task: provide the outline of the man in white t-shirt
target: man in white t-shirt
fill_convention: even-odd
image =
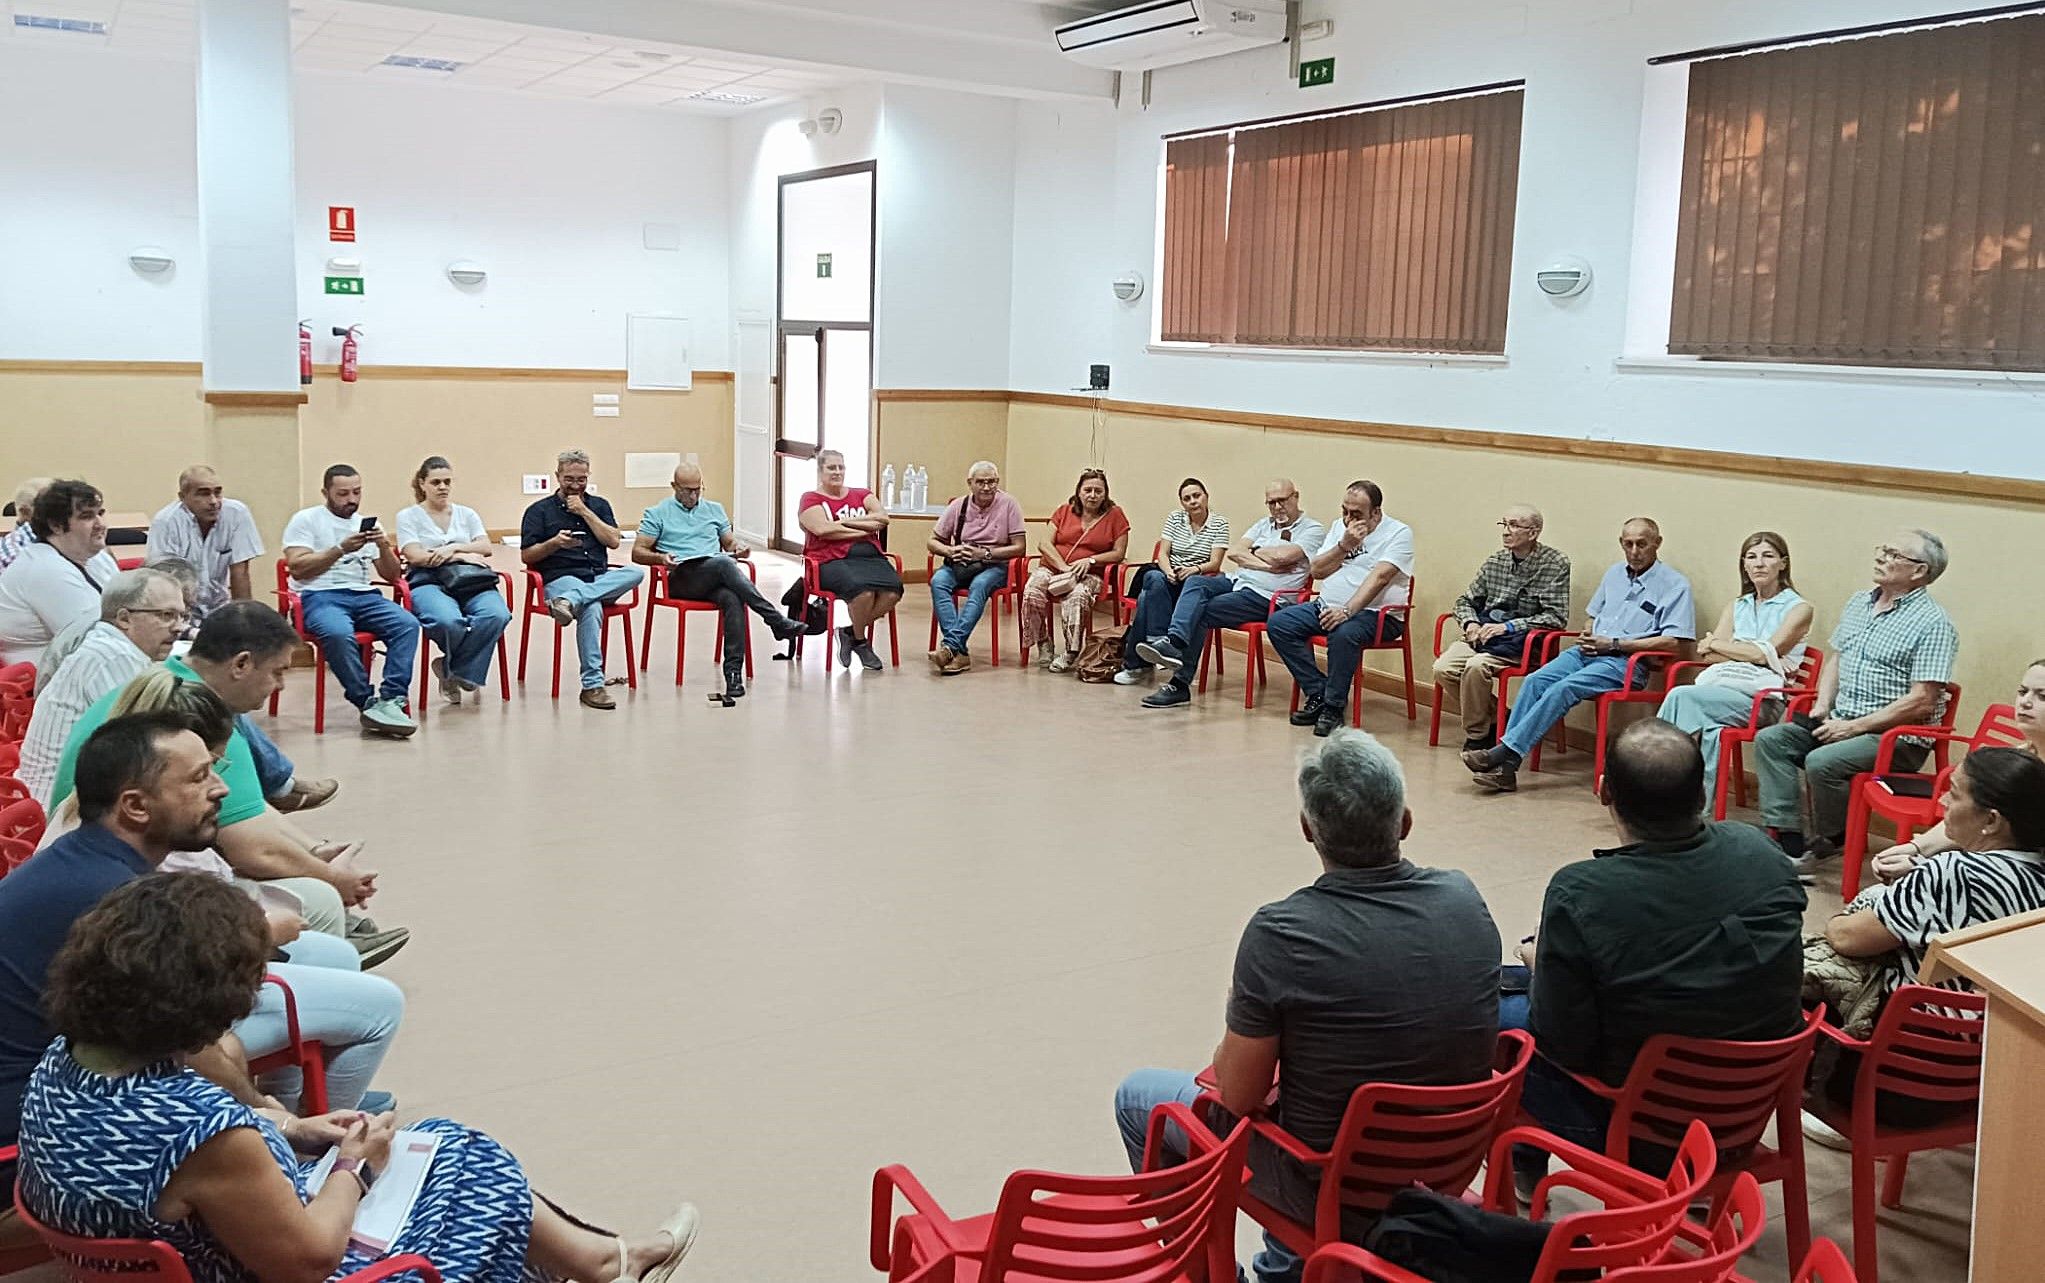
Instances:
[[[1136,653],[1152,664],[1174,670],[1166,684],[1142,700],[1144,707],[1167,707],[1189,703],[1191,675],[1201,660],[1209,629],[1266,621],[1275,594],[1299,592],[1310,580],[1309,562],[1324,542],[1325,530],[1321,523],[1302,514],[1297,486],[1289,478],[1272,480],[1265,489],[1266,516],[1250,527],[1225,555],[1225,562],[1236,567],[1222,574],[1187,579],[1174,609],[1168,634],[1161,642],[1139,641]]]
[[[252,599],[251,563],[266,551],[249,510],[243,502],[225,497],[223,484],[212,468],[202,463],[186,469],[179,477],[177,501],[161,509],[152,519],[147,540],[147,560],[152,563],[171,557],[191,564],[199,574],[190,627],[193,632],[206,615],[228,601]]]
[[[1397,639],[1403,634],[1403,613],[1385,614],[1383,608],[1408,604],[1414,561],[1414,545],[1411,527],[1382,513],[1382,489],[1369,480],[1357,480],[1346,487],[1340,516],[1309,565],[1320,591],[1314,600],[1280,610],[1270,617],[1267,636],[1300,687],[1305,702],[1291,718],[1292,725],[1313,725],[1315,735],[1326,737],[1340,724],[1364,646]],[[1325,635],[1329,668],[1324,677],[1315,661],[1312,639]]]
[[[102,492],[82,480],[57,480],[46,487],[36,499],[28,519],[35,538],[0,575],[0,663],[39,662],[51,639],[75,622],[98,615],[102,590],[120,567],[107,551]]]
[[[420,627],[417,618],[375,588],[371,571],[396,584],[401,573],[392,534],[370,518],[358,518],[363,482],[354,467],[336,463],[323,473],[323,504],[295,513],[284,530],[282,549],[294,590],[302,600],[304,629],[317,641],[349,702],[359,709],[362,728],[373,734],[402,739],[418,728],[407,710],[406,700],[415,664]],[[357,631],[371,633],[385,648],[381,687],[373,687],[355,640]]]

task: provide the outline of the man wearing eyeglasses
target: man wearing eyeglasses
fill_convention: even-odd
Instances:
[[[1498,672],[1522,662],[1530,634],[1537,630],[1557,630],[1566,626],[1572,570],[1566,554],[1540,541],[1545,522],[1539,510],[1527,504],[1509,507],[1498,522],[1503,548],[1488,557],[1452,609],[1462,635],[1436,658],[1433,671],[1434,681],[1457,694],[1457,705],[1465,725],[1464,751],[1488,749],[1498,741],[1495,720],[1495,682]]]
[[[1268,515],[1251,526],[1229,549],[1224,560],[1236,568],[1222,574],[1195,576],[1185,582],[1172,614],[1167,637],[1156,642],[1140,641],[1135,649],[1146,662],[1173,670],[1168,682],[1141,701],[1145,707],[1159,708],[1187,704],[1191,699],[1190,682],[1204,649],[1208,630],[1265,621],[1278,594],[1296,594],[1310,579],[1309,561],[1324,540],[1325,526],[1302,514],[1298,489],[1289,478],[1271,480],[1263,496]]]
[[[1957,653],[1957,633],[1948,615],[1927,591],[1949,564],[1944,542],[1931,532],[1914,529],[1897,532],[1875,550],[1872,588],[1849,599],[1829,640],[1835,656],[1821,674],[1812,709],[1761,731],[1755,741],[1762,821],[1808,881],[1820,859],[1836,856],[1845,833],[1850,788],[1854,775],[1873,769],[1882,732],[1898,726],[1934,724],[1942,717]],[[1902,736],[1893,759],[1896,772],[1916,772],[1931,749],[1930,740]],[[1810,828],[1804,827],[1800,783],[1809,785]]]
[[[644,510],[632,547],[632,559],[639,564],[666,568],[666,597],[709,602],[718,606],[722,620],[724,702],[744,696],[745,612],[749,608],[765,621],[778,641],[798,635],[803,629],[764,597],[738,563],[748,557],[749,549],[737,542],[722,504],[702,498],[703,474],[698,464],[685,461],[676,468],[670,481],[674,496]]]

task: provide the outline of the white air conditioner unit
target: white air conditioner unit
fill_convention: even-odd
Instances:
[[[1285,0],[1150,0],[1061,25],[1054,31],[1060,50],[1078,62],[1121,71],[1144,71],[1282,42],[1286,32]]]

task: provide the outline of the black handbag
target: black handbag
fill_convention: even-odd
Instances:
[[[1394,1192],[1381,1217],[1363,1239],[1362,1246],[1385,1260],[1415,1272],[1436,1283],[1525,1283],[1534,1273],[1553,1226],[1481,1209],[1421,1187]]]
[[[486,591],[495,591],[499,583],[498,573],[488,567],[469,562],[451,562],[436,566],[412,568],[407,574],[408,583],[415,588],[424,585],[435,586],[462,604]]]

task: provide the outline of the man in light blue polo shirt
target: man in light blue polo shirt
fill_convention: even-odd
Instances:
[[[643,511],[630,554],[636,563],[666,568],[666,595],[671,598],[714,603],[722,614],[724,701],[744,696],[745,610],[749,608],[765,620],[777,640],[787,640],[803,630],[763,596],[738,563],[749,551],[737,542],[722,504],[702,498],[703,476],[699,465],[685,461],[675,469],[671,482],[673,497]]]
[[[1589,623],[1577,646],[1565,651],[1527,678],[1519,703],[1512,708],[1507,730],[1496,747],[1464,751],[1462,758],[1481,790],[1510,793],[1516,789],[1516,770],[1528,753],[1576,704],[1622,688],[1630,655],[1646,651],[1678,652],[1695,637],[1693,596],[1687,577],[1657,559],[1662,538],[1655,521],[1638,516],[1624,523],[1619,540],[1625,559],[1607,570],[1588,606]]]

